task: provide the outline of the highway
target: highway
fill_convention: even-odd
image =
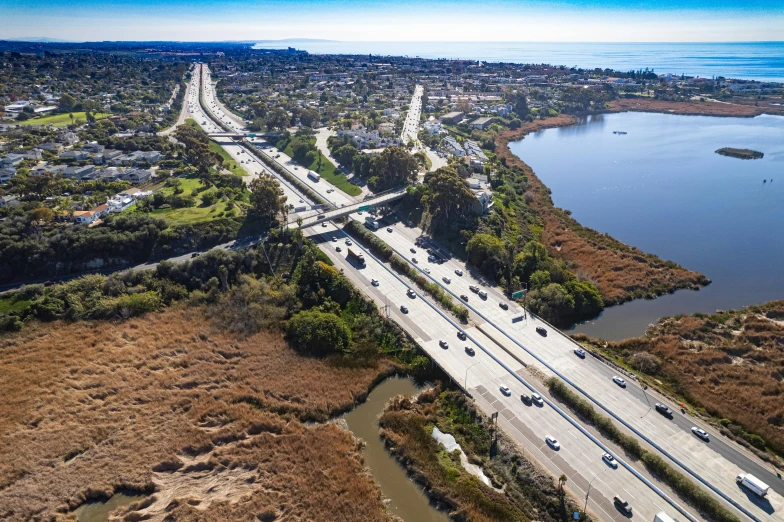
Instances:
[[[707,424],[681,413],[677,405],[651,390],[646,393],[634,380],[592,357],[581,359],[574,354],[576,344],[563,333],[529,314],[473,272],[464,264],[441,249],[439,257],[442,262],[428,263],[428,255],[420,238],[422,230],[398,224],[393,225],[393,234],[386,231],[384,223],[376,233],[402,257],[419,269],[429,268],[429,277],[459,300],[461,295],[467,295],[473,318],[493,339],[549,376],[556,374],[550,368],[555,369],[613,413],[694,471],[760,520],[782,520],[784,516],[784,483],[765,465],[749,452],[723,437]],[[735,484],[735,476],[746,472],[751,473],[770,485],[772,490],[764,502]],[[675,413],[671,420],[651,408],[656,402],[667,404]],[[690,431],[696,425],[711,434],[710,442],[705,442]],[[469,289],[472,284],[487,292],[488,297],[485,301]],[[624,377],[628,384],[623,389],[612,381],[612,377],[617,375]],[[547,329],[547,338],[535,332],[537,325]],[[515,343],[525,346],[541,360],[535,359]],[[524,321],[513,323],[512,317],[526,316]],[[509,310],[504,310],[498,305],[502,302],[508,303]],[[362,215],[352,215],[352,219],[363,220]],[[455,270],[461,270],[464,276],[457,276]]]
[[[388,305],[389,317],[402,326],[431,357],[442,368],[473,395],[479,408],[487,415],[498,412],[500,428],[520,445],[524,454],[547,468],[556,477],[566,473],[569,480],[566,485],[578,499],[583,499],[591,480],[591,490],[588,506],[601,520],[627,520],[613,505],[612,497],[619,494],[632,504],[637,519],[652,520],[655,513],[665,511],[684,520],[668,503],[623,466],[614,469],[601,460],[604,450],[549,405],[527,407],[520,399],[520,393],[532,393],[517,377],[535,382],[520,362],[498,347],[472,324],[459,329],[439,308],[418,292],[415,298],[406,296],[407,284],[386,266],[375,259],[368,251],[363,249],[366,267],[359,267],[347,258],[346,234],[331,224],[308,229],[307,233],[348,277],[383,309]],[[544,438],[552,434],[562,447],[557,451],[547,445]],[[511,374],[487,353],[491,353],[511,369]],[[464,331],[470,339],[464,341],[458,340],[457,331]],[[505,396],[499,390],[502,385],[508,386],[512,394]],[[474,347],[474,356],[466,353],[465,346]],[[439,345],[440,339],[449,343],[446,349]],[[408,307],[408,313],[402,313],[400,306]]]
[[[662,417],[650,409],[641,389],[631,382],[623,390],[612,382],[613,370],[591,358],[580,360],[572,352],[575,346],[567,337],[548,325],[549,337],[541,338],[534,328],[542,323],[531,317],[512,326],[511,318],[523,312],[514,304],[505,312],[498,305],[503,296],[477,278],[473,279],[465,266],[453,259],[443,263],[428,264],[434,280],[456,295],[468,294],[475,326],[467,330],[470,339],[496,357],[510,359],[509,365],[518,376],[523,364],[532,366],[546,375],[554,373],[548,367],[558,371],[626,421],[658,444],[665,445],[679,459],[687,463],[760,520],[774,520],[781,511],[781,496],[771,493],[769,505],[760,505],[735,485],[734,478],[739,471],[750,471],[773,486],[773,481],[762,473],[766,471],[752,456],[715,436],[707,445],[688,432],[690,420],[664,422]],[[438,339],[445,338],[450,344],[455,341],[455,326],[420,296],[410,302],[417,302],[407,315],[399,313],[400,301],[406,302],[405,285],[383,264],[375,262],[367,252],[368,265],[358,273],[334,248],[330,240],[324,248],[345,270],[360,287],[379,303],[381,288],[395,288],[383,294],[395,308],[390,317],[406,327],[429,354],[458,382],[463,372],[467,372],[467,388],[471,390],[479,406],[490,413],[502,406],[499,424],[525,447],[546,461],[562,465],[561,460],[584,475],[570,486],[577,494],[594,467],[593,460],[601,464],[601,452],[593,441],[558,415],[568,426],[559,425],[555,416],[546,422],[531,418],[531,411],[547,411],[549,407],[533,410],[523,405],[518,396],[526,387],[491,357],[485,362],[477,349],[475,358],[463,360],[469,356],[461,350],[438,348]],[[625,490],[636,511],[649,521],[663,507],[661,498],[639,480],[631,476],[617,483],[608,484],[602,489],[598,487],[620,471],[628,472],[622,467],[596,479],[591,488],[609,499]],[[419,250],[415,243],[420,231],[396,225],[385,240],[405,258],[411,259],[410,247]],[[553,435],[563,441],[571,428],[576,432],[569,436],[586,445],[574,456],[564,447],[555,455],[549,455],[541,445],[544,435]],[[489,298],[484,302],[468,289],[468,284],[482,284]],[[205,102],[209,103],[214,92],[207,76],[203,84]],[[237,131],[243,129],[225,113],[222,122]],[[335,228],[331,224],[310,229],[312,234],[322,234]],[[512,390],[511,397],[502,397],[498,389],[502,382]],[[740,468],[730,460],[724,459],[721,452],[727,452],[745,467]],[[421,253],[416,266],[424,266],[428,255]],[[465,272],[462,278],[453,273],[457,267]],[[369,278],[379,279],[379,287],[370,284]],[[527,347],[536,357],[529,354],[514,343]],[[451,278],[450,285],[441,281],[444,275]],[[542,433],[542,429],[554,431],[558,427],[558,433]],[[209,112],[220,110],[214,102]],[[620,513],[611,509],[611,518]],[[291,167],[289,158],[281,161]],[[296,177],[308,179],[304,172]],[[411,316],[418,318],[415,324],[410,321]],[[663,397],[649,400],[663,402]],[[598,458],[588,456],[598,451]],[[474,367],[469,364],[480,360]],[[356,220],[364,217],[352,215]]]
[[[404,122],[401,138],[401,142],[405,145],[409,140],[418,143],[418,130],[422,106],[423,85],[416,85],[409,107],[408,113]]]

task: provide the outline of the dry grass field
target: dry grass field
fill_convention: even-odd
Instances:
[[[351,434],[331,424],[305,425],[304,420],[324,420],[360,400],[380,375],[394,370],[393,364],[383,360],[374,368],[348,369],[332,365],[329,360],[303,357],[294,352],[277,332],[263,332],[242,338],[214,329],[201,307],[180,306],[123,322],[106,321],[31,325],[22,332],[0,338],[0,508],[0,520],[72,520],[71,511],[87,499],[108,498],[116,489],[129,488],[154,494],[141,502],[141,513],[128,514],[124,520],[279,520],[297,521],[322,520],[366,521],[389,520],[375,483],[364,471],[359,450]]]
[[[574,265],[574,271],[579,275],[594,282],[600,290],[606,305],[618,304],[635,298],[656,296],[682,288],[696,288],[709,282],[704,276],[624,244],[607,235],[582,226],[564,211],[554,206],[549,190],[536,176],[532,169],[509,150],[508,143],[522,138],[527,134],[548,128],[568,126],[576,122],[572,116],[562,115],[555,117],[523,124],[520,129],[499,134],[496,139],[496,153],[510,165],[520,165],[524,170],[530,183],[531,206],[541,218],[543,226],[539,241],[548,247],[550,255]]]

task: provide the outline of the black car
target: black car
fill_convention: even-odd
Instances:
[[[541,327],[536,327],[536,332],[545,337],[547,336],[547,331],[545,328]]]
[[[465,333],[461,331],[459,331],[458,330],[457,335],[460,340],[466,340],[467,337]]]
[[[500,308],[504,310],[508,310],[508,304],[504,302],[499,302],[499,304]]]
[[[400,309],[402,313],[406,314],[408,313],[408,309],[405,305],[401,305]]]
[[[473,356],[475,355],[475,351],[472,347],[468,346],[465,346],[465,352],[471,356]]]
[[[524,404],[529,405],[533,404],[532,403],[532,401],[531,397],[526,394],[521,394],[521,400]]]
[[[656,403],[655,405],[655,409],[661,414],[665,416],[670,417],[673,415],[673,411],[668,407],[665,405],[660,403]]]
[[[467,302],[469,300],[467,295],[463,294],[460,297],[462,300]]]

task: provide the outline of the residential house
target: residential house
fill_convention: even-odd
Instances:
[[[476,196],[476,200],[474,201],[473,212],[479,215],[486,214],[491,209],[493,205],[493,201],[492,194],[483,190],[474,191]]]
[[[134,184],[142,183],[147,181],[151,179],[152,175],[152,171],[145,169],[128,169],[121,177],[122,179],[130,182]]]
[[[82,161],[90,159],[90,155],[88,152],[81,150],[69,150],[59,154],[58,158],[62,160],[69,161]]]
[[[59,153],[63,151],[64,147],[63,144],[54,142],[49,142],[38,145],[39,149],[55,153]]]
[[[112,196],[107,202],[108,207],[110,212],[114,213],[118,213],[123,211],[131,207],[136,203],[136,199],[130,195],[122,193]]]
[[[94,214],[95,219],[101,218],[102,217],[107,214],[110,210],[110,206],[109,205],[105,203],[106,204],[99,205],[95,207],[92,211]]]
[[[0,167],[15,167],[19,165],[24,161],[25,157],[16,153],[12,153],[0,158]]]
[[[16,174],[16,169],[13,167],[7,167],[3,168],[0,168],[0,183],[5,183],[9,182],[11,178],[13,178]]]
[[[95,167],[92,165],[87,165],[85,166],[74,166],[65,168],[62,172],[62,175],[67,178],[81,180],[86,176],[95,172]]]
[[[105,147],[104,145],[99,144],[96,142],[92,142],[87,144],[82,147],[82,150],[92,153],[101,153],[104,151]]]
[[[7,207],[14,207],[19,205],[20,201],[18,200],[18,196],[14,195],[7,195],[3,196],[0,196],[0,208]]]
[[[422,124],[425,131],[432,135],[439,135],[445,132],[441,125],[441,123],[436,121],[429,121]]]
[[[477,162],[481,165],[488,161],[488,159],[482,150],[478,143],[467,139],[463,145],[467,155]]]
[[[67,145],[71,146],[78,142],[79,140],[78,136],[73,132],[67,131],[59,134],[57,140],[58,141]]]
[[[465,149],[452,136],[448,136],[443,139],[442,144],[443,148],[449,153],[457,156],[462,157],[466,155]]]
[[[82,224],[88,224],[93,223],[97,219],[94,211],[90,210],[91,211],[73,211],[73,218],[75,223]]]

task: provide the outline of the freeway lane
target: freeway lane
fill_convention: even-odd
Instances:
[[[502,411],[501,427],[532,455],[557,476],[563,473],[570,477],[567,487],[581,497],[586,492],[588,481],[600,476],[591,486],[591,507],[604,520],[624,520],[611,503],[612,496],[620,494],[632,503],[636,514],[646,520],[652,520],[654,514],[662,510],[674,514],[675,510],[622,466],[617,469],[609,468],[601,459],[601,449],[549,406],[540,407],[524,405],[519,398],[521,393],[530,393],[527,389],[481,349],[481,344],[518,375],[526,375],[520,363],[498,348],[475,327],[467,327],[463,330],[478,343],[457,339],[457,329],[420,295],[413,299],[406,296],[407,286],[387,268],[365,251],[366,267],[358,268],[346,259],[345,235],[330,225],[307,230],[313,240],[317,242],[338,267],[343,268],[347,276],[382,307],[388,302],[390,316],[412,335],[431,357],[462,386],[466,383],[473,392],[479,407],[487,414]],[[548,434],[558,438],[562,446],[558,453],[544,446],[544,439]],[[502,383],[512,390],[511,396],[505,397],[498,391]],[[475,356],[470,356],[463,349],[467,344],[475,347]],[[400,312],[400,304],[409,307],[408,315]],[[439,346],[439,340],[445,340],[449,346],[445,349]],[[378,280],[378,287],[371,284],[371,279]]]
[[[496,341],[500,342],[510,350],[522,351],[512,339],[531,349],[549,365],[567,377],[628,423],[688,466],[761,520],[781,519],[784,508],[784,500],[781,496],[782,482],[754,457],[719,435],[700,422],[676,412],[676,420],[671,421],[650,410],[640,387],[629,379],[626,389],[622,389],[612,382],[612,377],[620,373],[590,357],[585,360],[578,359],[572,352],[576,346],[569,338],[529,314],[526,321],[513,324],[510,319],[523,311],[510,303],[510,311],[503,311],[498,302],[506,301],[505,297],[476,276],[462,263],[451,258],[442,263],[427,263],[427,253],[415,243],[421,231],[399,225],[394,225],[394,233],[387,233],[384,226],[376,233],[383,239],[402,257],[408,260],[417,257],[419,267],[429,267],[433,280],[455,296],[469,295],[469,305],[482,314],[488,322],[484,326]],[[771,493],[768,500],[762,501],[736,486],[734,478],[740,472],[750,472],[770,485],[776,493]],[[703,427],[714,435],[708,444],[693,435],[689,429],[693,426]],[[472,284],[480,286],[488,293],[488,300],[482,300],[468,288]],[[549,335],[545,338],[536,333],[535,326],[547,327]],[[669,402],[660,396],[652,396],[651,402]],[[537,365],[548,375],[554,374],[537,361]],[[457,268],[466,274],[462,277],[455,274]],[[451,278],[451,284],[444,283],[443,277]],[[411,248],[418,249],[418,254],[410,253]],[[362,216],[351,216],[359,220]]]

